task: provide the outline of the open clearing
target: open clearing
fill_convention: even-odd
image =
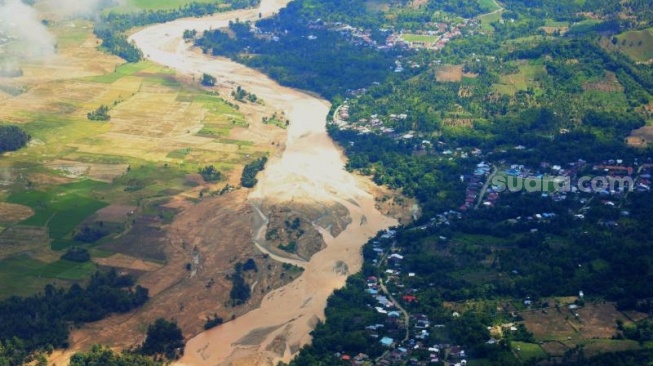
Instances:
[[[631,31],[620,34],[617,38],[617,44],[615,45],[619,50],[632,58],[636,61],[643,62],[649,62],[653,61],[653,28],[649,28],[641,31]]]
[[[501,75],[499,83],[494,85],[494,90],[502,94],[514,95],[518,91],[526,90],[530,86],[534,86],[537,76],[546,72],[543,65],[531,64],[522,61],[518,66],[520,72],[506,75]]]
[[[463,65],[442,65],[436,69],[436,80],[439,82],[460,82],[463,77]]]
[[[617,310],[613,303],[589,303],[582,307],[572,310],[561,304],[560,311],[550,307],[547,312],[532,310],[520,312],[524,320],[524,324],[528,330],[532,332],[537,340],[541,342],[541,348],[550,356],[562,356],[564,352],[578,345],[583,345],[587,355],[591,355],[602,352],[636,349],[640,348],[636,341],[624,340],[618,340],[610,339],[617,333],[616,321],[620,320],[627,324],[632,323],[625,315]],[[525,349],[526,358],[535,357],[539,352],[531,352],[534,345],[527,345]]]

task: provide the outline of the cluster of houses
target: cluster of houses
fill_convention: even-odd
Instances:
[[[461,182],[467,180],[467,183],[465,201],[459,208],[460,211],[464,212],[474,207],[474,206],[477,201],[479,194],[483,194],[482,189],[484,185],[483,179],[488,176],[492,169],[490,165],[482,161],[481,163],[477,164],[472,176],[461,176]],[[493,205],[498,196],[490,195],[489,194],[487,202]]]
[[[410,49],[428,48],[434,50],[441,50],[450,40],[463,35],[463,30],[476,28],[480,25],[476,19],[464,19],[457,24],[443,23],[428,23],[424,25],[425,29],[411,33],[422,37],[417,38],[429,40],[406,40],[408,33],[404,33],[404,30],[396,30],[392,28],[382,28],[377,30],[386,36],[384,42],[377,42],[372,36],[372,30],[360,28],[341,22],[327,22],[320,19],[309,22],[308,29],[325,29],[338,32],[343,36],[348,37],[354,45],[375,47],[380,50],[397,48]],[[318,38],[309,34],[308,39],[313,40]],[[473,35],[473,30],[469,32]]]
[[[370,118],[362,118],[357,121],[351,121],[350,114],[350,107],[347,103],[343,103],[338,109],[330,123],[335,124],[340,129],[347,129],[357,131],[361,134],[367,134],[372,133],[390,136],[396,139],[409,139],[414,137],[414,133],[409,132],[401,134],[395,133],[395,129],[390,127],[385,126],[383,121],[378,114],[373,114],[368,117]],[[388,117],[389,121],[395,122],[407,119],[408,115],[404,112],[399,114],[390,114]]]
[[[647,192],[651,190],[651,173],[653,169],[653,164],[640,164],[636,161],[631,164],[626,164],[622,159],[610,160],[594,165],[589,169],[584,169],[589,166],[586,161],[580,159],[565,165],[551,164],[543,161],[537,170],[518,164],[508,164],[504,161],[498,162],[505,167],[500,173],[503,177],[502,184],[495,184],[492,180],[481,198],[484,206],[493,206],[501,193],[515,190],[540,191],[543,198],[550,198],[554,201],[559,202],[567,199],[570,193],[585,193],[596,194],[603,198],[602,202],[607,205],[616,205],[611,199],[621,199],[628,191]],[[465,176],[460,179],[469,179],[465,203],[460,208],[461,212],[469,209],[473,203],[477,201],[482,178],[489,174],[489,166],[484,163],[479,163],[476,168],[473,176]]]
[[[475,19],[463,19],[460,23],[456,24],[440,23],[426,23],[427,30],[416,31],[415,35],[422,36],[414,40],[406,40],[407,36],[402,32],[396,33],[392,33],[386,40],[386,46],[391,47],[406,46],[412,49],[420,49],[424,48],[437,51],[443,49],[450,40],[463,35],[462,30],[466,28],[472,29],[478,27],[480,23]],[[474,32],[470,30],[470,35]]]

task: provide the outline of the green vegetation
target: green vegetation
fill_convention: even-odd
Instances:
[[[205,86],[210,87],[214,86],[216,82],[216,78],[215,77],[205,73],[202,75],[201,84]]]
[[[61,259],[82,263],[90,261],[90,255],[87,249],[83,248],[71,247],[62,255]]]
[[[116,353],[110,349],[98,345],[94,345],[89,352],[79,352],[74,354],[70,360],[69,366],[92,366],[96,365],[111,366],[131,366],[135,365],[144,366],[163,366],[165,363],[161,361],[156,361],[149,357],[137,354],[126,352],[120,353]]]
[[[24,298],[13,297],[0,302],[0,320],[3,325],[0,331],[0,341],[16,349],[11,354],[13,364],[22,364],[31,353],[53,347],[67,347],[70,324],[97,321],[113,313],[124,313],[144,304],[148,298],[148,290],[137,285],[133,290],[134,280],[128,276],[118,276],[114,270],[107,273],[97,272],[85,289],[75,283],[68,291],[47,284],[42,294]]]
[[[285,245],[281,244],[277,247],[280,249],[289,253],[296,253],[297,249],[297,242],[293,241],[292,241]]]
[[[215,313],[212,317],[207,316],[204,328],[206,330],[213,328],[223,323],[223,319],[216,314]]]
[[[104,188],[105,184],[87,181],[65,184],[48,191],[31,190],[13,194],[8,197],[6,201],[28,206],[34,210],[36,214],[21,222],[23,225],[48,226],[50,237],[56,240],[69,237],[74,228],[91,214],[106,206],[107,204],[87,196],[89,189],[98,188]]]
[[[145,8],[150,8],[144,11],[129,13],[110,12],[101,16],[101,20],[95,25],[94,32],[98,38],[102,39],[102,48],[130,62],[136,62],[142,59],[142,53],[133,43],[129,42],[124,32],[132,28],[157,23],[162,23],[184,17],[209,15],[229,10],[245,8],[256,5],[259,1],[253,0],[232,0],[227,7],[221,2],[206,2],[202,1],[189,3],[185,1],[181,2],[185,5],[174,8],[168,8],[172,5],[169,1],[180,1],[178,0],[168,0],[162,3],[158,2],[154,3],[140,0],[132,0],[137,1],[139,5],[148,4]]]
[[[170,321],[162,318],[157,318],[155,323],[148,326],[146,338],[139,350],[143,354],[151,356],[159,355],[164,357],[169,360],[173,360],[177,359],[183,354],[184,344],[184,339],[180,328],[174,320]]]
[[[256,103],[258,99],[256,95],[248,92],[240,86],[237,86],[237,87],[231,94],[236,100],[240,102],[244,102],[246,98],[249,102]]]
[[[195,38],[197,34],[197,31],[193,29],[194,30],[184,30],[183,35],[183,39],[187,40]]]
[[[242,263],[238,262],[235,266],[235,272],[229,276],[232,282],[232,288],[230,291],[230,298],[233,306],[237,306],[245,303],[251,296],[251,289],[243,277],[243,272],[248,272],[244,268]]]
[[[644,30],[634,30],[623,33],[616,37],[616,42],[613,43],[619,51],[623,52],[635,60],[635,61],[646,62],[653,59],[653,28],[649,28]]]
[[[221,173],[212,165],[209,165],[199,169],[198,172],[203,178],[206,182],[214,182],[219,181],[221,177]]]
[[[6,125],[0,125],[0,153],[7,151],[14,151],[19,149],[23,147],[28,143],[30,139],[30,135],[16,126]]]
[[[109,109],[106,105],[102,105],[99,107],[94,111],[87,113],[87,119],[93,121],[109,121],[111,117],[108,113]]]
[[[267,161],[267,157],[264,156],[249,163],[245,165],[241,178],[241,184],[243,187],[252,188],[256,185],[257,181],[256,176],[258,172],[263,170]]]

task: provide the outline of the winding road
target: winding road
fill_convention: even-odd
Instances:
[[[286,113],[291,122],[287,131],[286,147],[281,156],[271,158],[259,182],[248,198],[256,208],[271,204],[318,207],[323,210],[336,205],[345,207],[351,220],[347,228],[334,238],[327,228],[317,227],[325,240],[326,248],[314,255],[308,262],[300,263],[305,271],[294,282],[268,293],[259,307],[234,320],[200,334],[187,343],[184,357],[178,361],[177,365],[268,365],[290,360],[304,344],[310,342],[310,332],[319,319],[324,319],[324,310],[328,296],[336,289],[345,285],[346,277],[339,268],[347,268],[352,273],[358,271],[362,266],[361,246],[379,231],[397,224],[395,220],[385,216],[376,209],[372,195],[357,183],[355,177],[345,170],[343,157],[326,132],[326,116],[329,109],[329,102],[290,88],[283,87],[263,74],[226,59],[206,56],[193,49],[181,39],[185,29],[205,30],[226,27],[230,20],[257,20],[260,12],[263,17],[270,16],[287,4],[289,0],[263,0],[259,8],[233,11],[203,18],[189,18],[151,26],[139,31],[130,37],[151,61],[173,68],[179,73],[197,76],[207,72],[222,81],[232,82],[245,88]]]

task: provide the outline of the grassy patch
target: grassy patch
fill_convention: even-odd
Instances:
[[[98,210],[106,206],[106,203],[90,197],[92,191],[99,190],[106,188],[106,184],[89,181],[80,182],[62,185],[48,191],[26,191],[10,195],[6,201],[28,206],[35,211],[34,215],[21,222],[22,225],[41,226],[47,226],[52,239],[63,239],[72,232],[75,227],[85,219]]]
[[[582,21],[575,23],[570,27],[569,31],[575,33],[584,33],[591,29],[593,27],[601,22],[600,20],[592,19],[587,19]]]
[[[484,10],[488,12],[492,12],[500,9],[500,8],[494,0],[478,0],[480,5]]]
[[[60,260],[50,263],[41,262],[27,255],[21,255],[19,256],[7,258],[0,261],[0,298],[3,298],[14,295],[20,295],[24,296],[33,294],[41,291],[46,284],[54,282],[52,280],[77,281],[87,279],[97,269],[93,262],[80,263],[64,260]]]
[[[617,45],[618,49],[632,58],[636,61],[647,61],[653,58],[653,28],[649,28],[641,31],[631,31],[623,33],[617,37],[618,42]]]
[[[102,75],[89,77],[84,80],[101,83],[112,83],[123,77],[132,75],[143,70],[152,65],[152,64],[146,61],[135,63],[126,63],[121,65],[117,67],[113,73]]]
[[[545,72],[544,67],[541,65],[525,63],[518,66],[519,72],[514,74],[502,75],[499,83],[494,85],[494,88],[497,92],[510,95],[514,95],[518,91],[523,90],[527,90],[529,86],[536,87],[535,80],[537,76]]]
[[[413,34],[404,34],[400,37],[404,40],[408,42],[416,42],[433,43],[437,41],[438,40],[438,36],[427,35]]]
[[[105,11],[107,12],[111,11],[120,12],[135,12],[145,10],[164,10],[173,9],[192,3],[221,3],[224,1],[208,0],[159,0],[155,1],[149,0],[124,0],[120,6],[110,8]]]
[[[498,12],[494,12],[482,15],[478,17],[482,29],[488,32],[492,32],[495,30],[494,29],[491,25],[491,24],[500,20],[502,12],[500,11]]]
[[[524,361],[529,361],[535,359],[545,358],[549,355],[537,344],[522,342],[513,341],[511,344],[513,350],[518,356],[518,357]]]

